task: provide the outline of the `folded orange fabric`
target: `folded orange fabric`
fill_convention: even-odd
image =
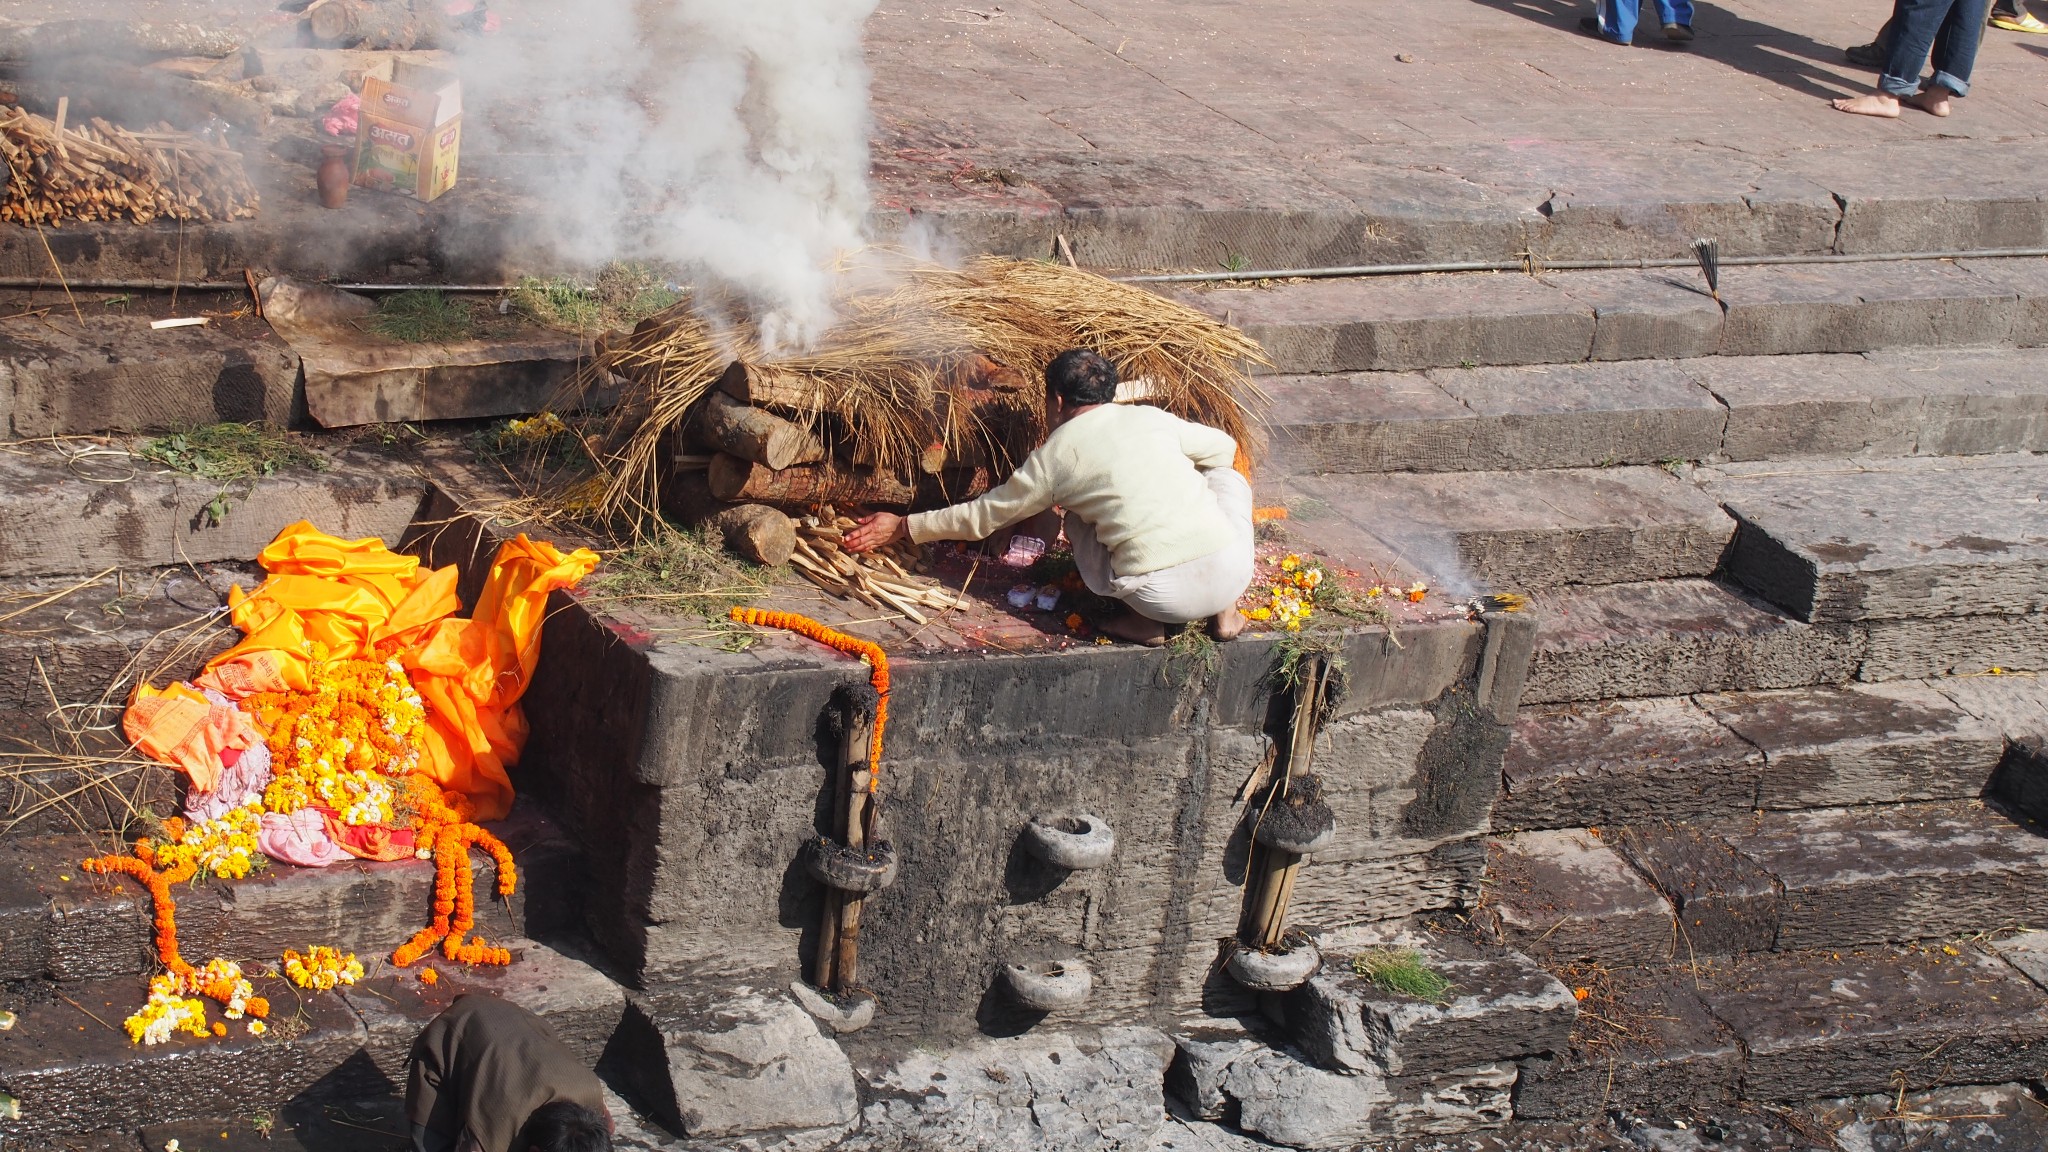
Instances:
[[[138,686],[123,717],[125,735],[138,751],[187,773],[196,789],[213,792],[224,770],[222,753],[249,748],[263,740],[250,719],[238,709],[213,703],[190,685],[174,682],[160,692],[145,684]]]
[[[392,553],[378,539],[341,540],[302,521],[287,527],[257,558],[271,576],[253,593],[230,593],[231,620],[245,632],[243,640],[211,661],[196,683],[238,701],[258,692],[308,690],[314,661],[398,658],[430,710],[420,767],[445,788],[471,798],[479,821],[503,818],[514,796],[505,766],[518,760],[527,728],[517,704],[537,664],[547,595],[573,586],[595,567],[599,557],[586,548],[566,554],[522,534],[500,546],[472,618],[458,618],[457,568],[423,569],[416,558]],[[186,722],[181,713],[164,717],[173,727]],[[158,739],[157,746],[175,750],[178,741]],[[185,766],[146,747],[150,755]],[[168,706],[151,703],[152,715]]]

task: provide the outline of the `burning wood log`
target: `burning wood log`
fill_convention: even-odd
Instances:
[[[794,466],[778,471],[724,452],[714,456],[707,473],[711,495],[725,501],[747,501],[797,507],[826,503],[870,505],[907,505],[915,494],[911,486],[893,474],[877,470],[857,470],[830,462]]]
[[[825,460],[825,446],[806,429],[756,407],[739,402],[721,391],[707,394],[690,429],[693,436],[716,450],[777,470]]]
[[[717,390],[744,404],[760,407],[777,407],[802,412],[815,411],[824,406],[825,389],[816,378],[763,365],[734,361],[718,379]]]
[[[727,547],[736,553],[760,564],[778,566],[789,562],[797,543],[795,528],[787,515],[761,504],[748,504],[725,509],[709,521],[719,529]]]
[[[145,60],[161,57],[192,57],[225,58],[243,46],[242,34],[230,29],[215,29],[189,23],[153,23],[106,19],[64,19],[0,29],[0,61],[45,63],[64,56],[88,56],[100,59]]]
[[[68,220],[129,220],[143,224],[159,218],[201,221],[237,219],[256,215],[260,200],[243,171],[239,154],[205,144],[188,135],[171,131],[130,132],[96,118],[83,127],[58,124],[15,108],[0,119],[0,156],[10,172],[5,197],[0,200],[0,221],[22,224],[56,224]]]
[[[387,51],[441,48],[447,31],[431,0],[415,4],[409,0],[326,0],[308,12],[307,28],[314,40],[322,46]]]

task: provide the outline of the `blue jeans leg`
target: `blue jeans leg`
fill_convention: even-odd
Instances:
[[[1657,6],[1661,23],[1692,26],[1694,14],[1692,0],[1657,0]]]
[[[1967,94],[1975,56],[1980,45],[1988,14],[1987,0],[1958,0],[1949,18],[1943,25],[1935,40],[1931,55],[1935,82],[1959,96]]]
[[[1598,14],[1602,32],[1609,38],[1623,44],[1631,43],[1638,20],[1640,0],[1598,0]]]
[[[1893,33],[1878,88],[1895,96],[1910,96],[1920,91],[1920,75],[1932,52],[1940,51],[1936,70],[1946,75],[1941,84],[1961,94],[1951,81],[1965,89],[1985,22],[1989,0],[1896,0],[1892,27]]]

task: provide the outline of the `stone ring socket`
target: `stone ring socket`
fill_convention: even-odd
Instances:
[[[828,887],[848,893],[874,893],[889,887],[897,876],[897,858],[890,843],[884,840],[868,848],[852,848],[821,838],[815,838],[805,842],[801,855],[803,867],[812,877]]]
[[[1020,1005],[1034,1010],[1050,1012],[1079,1006],[1091,996],[1093,987],[1092,973],[1079,959],[1007,965],[1003,972],[1011,994]]]
[[[1258,818],[1253,834],[1255,840],[1265,846],[1299,855],[1310,855],[1328,848],[1336,838],[1334,814],[1328,804],[1318,799],[1304,804],[1275,803]]]
[[[1072,871],[1088,870],[1101,867],[1109,861],[1115,849],[1115,836],[1106,821],[1097,816],[1085,813],[1071,816],[1043,816],[1033,819],[1024,829],[1023,838],[1026,849],[1034,856],[1045,863]]]
[[[1227,971],[1243,986],[1254,991],[1275,992],[1291,990],[1305,983],[1321,966],[1320,950],[1311,942],[1305,942],[1290,950],[1277,953],[1264,952],[1238,945],[1226,963]]]

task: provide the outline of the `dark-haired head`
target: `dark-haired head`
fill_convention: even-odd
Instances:
[[[1115,368],[1100,354],[1090,349],[1076,348],[1061,353],[1046,366],[1045,379],[1049,393],[1058,397],[1068,409],[1089,405],[1110,403],[1115,400],[1118,377]]]
[[[513,1146],[515,1150],[530,1152],[610,1152],[612,1145],[610,1123],[604,1115],[571,1101],[557,1100],[536,1109],[528,1118]]]

